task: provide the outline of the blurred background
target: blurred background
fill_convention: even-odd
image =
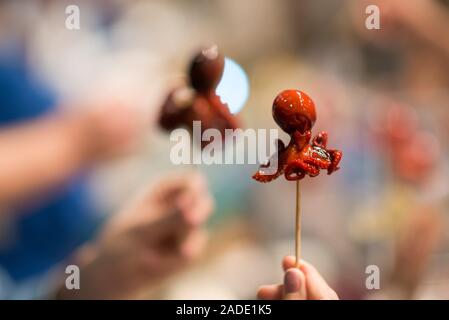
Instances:
[[[250,85],[250,98],[240,114],[245,128],[277,128],[270,114],[273,98],[283,89],[296,88],[308,93],[316,103],[318,119],[313,131],[326,130],[329,134],[329,146],[344,151],[340,170],[331,176],[323,175],[302,181],[302,229],[303,258],[316,266],[341,298],[353,299],[404,298],[449,299],[448,167],[449,107],[449,2],[441,0],[388,1],[326,0],[239,0],[63,1],[0,1],[0,48],[3,65],[11,65],[20,54],[39,82],[44,83],[61,106],[79,106],[107,96],[127,103],[144,113],[151,123],[138,152],[98,167],[87,178],[98,213],[102,218],[116,211],[138,188],[162,173],[181,169],[170,163],[170,137],[156,125],[156,115],[169,90],[185,75],[187,65],[197,49],[215,42],[226,56],[238,62],[247,73]],[[259,184],[251,179],[256,165],[201,165],[196,168],[206,175],[216,201],[216,209],[208,226],[210,238],[205,254],[189,268],[160,286],[144,294],[144,298],[173,299],[254,299],[258,286],[282,281],[281,258],[294,252],[295,183],[280,179],[268,184]],[[65,7],[71,4],[79,5],[81,15],[81,30],[72,31],[65,28]],[[375,3],[380,9],[380,30],[367,30],[365,7]],[[369,264],[380,268],[380,290],[368,290],[365,284]],[[6,243],[14,232],[14,221],[5,214],[0,219],[0,243]],[[17,296],[28,297],[46,283],[29,281],[18,290]],[[10,289],[18,286],[5,270],[2,280],[5,298]],[[9,98],[10,90],[0,86],[1,103]]]

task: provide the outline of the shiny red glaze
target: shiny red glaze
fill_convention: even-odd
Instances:
[[[312,135],[311,130],[316,120],[316,115],[314,103],[309,96],[298,90],[285,90],[278,95],[274,101],[273,106],[273,117],[278,125],[286,132],[290,134],[290,142],[286,148],[281,140],[278,140],[278,151],[270,159],[266,165],[262,165],[252,178],[260,182],[269,182],[284,174],[285,178],[290,181],[300,180],[306,176],[314,177],[318,175],[321,169],[325,169],[330,174],[339,169],[338,165],[342,157],[342,152],[338,150],[327,149],[327,144],[328,136],[326,132],[321,132],[312,139]]]
[[[316,121],[316,114],[314,102],[312,100],[307,94],[298,90],[284,90],[274,99],[272,110],[272,114],[275,121],[285,132],[291,134],[295,131],[299,131],[300,133],[304,133],[312,128]]]

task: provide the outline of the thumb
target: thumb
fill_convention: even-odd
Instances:
[[[291,268],[286,271],[284,278],[284,300],[307,300],[306,284],[305,277],[304,273],[300,270],[296,268]]]
[[[338,296],[335,291],[331,288],[329,286],[324,279],[319,273],[314,266],[305,261],[302,260],[300,268],[303,273],[307,279],[306,286],[309,300],[339,300]]]

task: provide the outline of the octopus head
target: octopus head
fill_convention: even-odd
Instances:
[[[273,103],[272,113],[275,121],[286,133],[291,134],[296,131],[297,131],[303,134],[312,128],[316,120],[316,112],[314,103],[310,97],[302,91],[292,89],[290,90],[285,90],[278,94]]]
[[[194,56],[189,69],[189,74],[191,86],[198,92],[205,93],[215,90],[221,80],[224,70],[224,56],[219,52],[218,47],[215,45],[202,50]]]

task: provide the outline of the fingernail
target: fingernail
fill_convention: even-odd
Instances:
[[[300,279],[297,275],[295,270],[287,270],[287,271],[284,278],[284,284],[285,292],[288,293],[294,293],[299,291],[300,289]]]

